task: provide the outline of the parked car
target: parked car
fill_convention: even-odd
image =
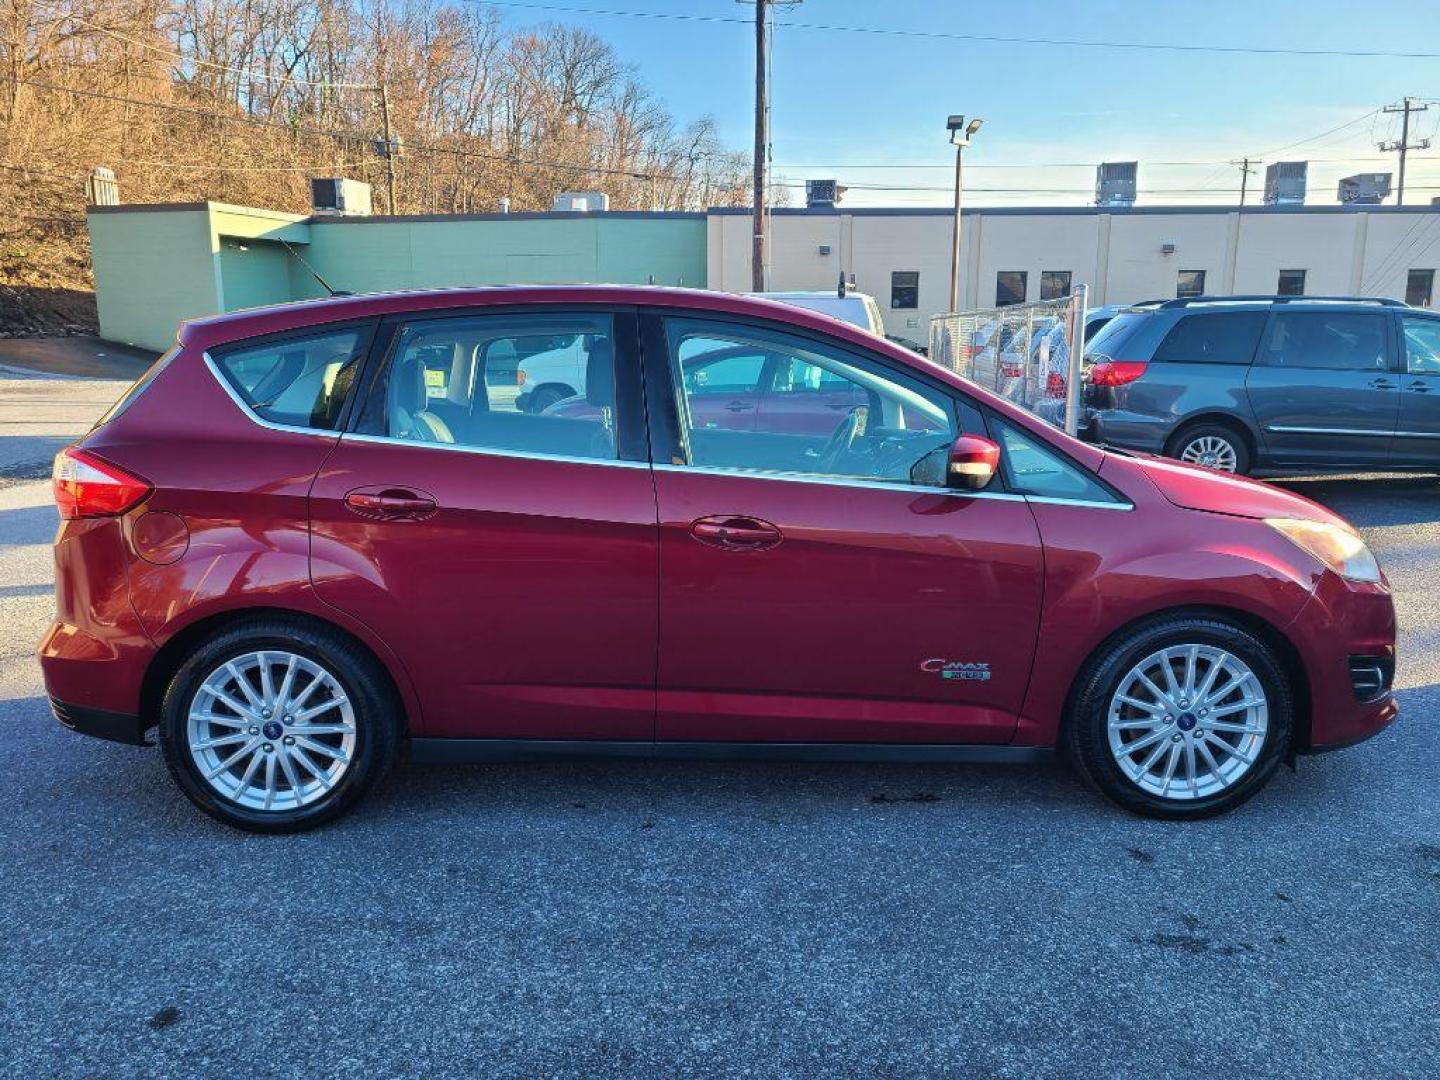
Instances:
[[[238,827],[271,832],[308,828],[348,810],[383,777],[404,742],[416,761],[471,761],[573,754],[1024,762],[1061,750],[1098,789],[1132,811],[1176,819],[1213,814],[1244,802],[1291,756],[1364,740],[1394,718],[1395,617],[1388,582],[1358,534],[1335,514],[1283,490],[1186,466],[1105,451],[1066,436],[969,382],[869,333],[787,305],[715,293],[626,287],[522,287],[373,295],[286,305],[188,322],[176,346],[55,464],[57,617],[38,649],[55,716],[75,731],[141,745],[153,727],[174,782],[204,812]],[[524,413],[486,377],[489,360],[510,364],[527,339],[585,335],[587,416]],[[749,411],[706,404],[745,392],[757,367],[766,391]]]
[[[880,337],[887,337],[879,306],[872,295],[848,290],[842,294],[836,291],[778,291],[749,294],[823,314],[858,327]]]
[[[1082,433],[1091,441],[1169,456],[1194,464],[1235,473],[1347,468],[1435,470],[1440,460],[1440,315],[1385,299],[1300,297],[1211,297],[1169,301],[1155,308],[1129,310],[1116,316],[1087,347],[1086,425]]]

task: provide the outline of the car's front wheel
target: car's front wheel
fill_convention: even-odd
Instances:
[[[1077,685],[1067,731],[1070,754],[1084,778],[1119,805],[1147,816],[1177,819],[1200,817],[1226,812],[1250,798],[1270,779],[1290,744],[1293,708],[1289,679],[1273,649],[1247,629],[1217,618],[1179,615],[1152,620],[1111,641],[1086,666]]]
[[[174,675],[164,696],[159,736],[167,767],[180,788],[200,809],[226,823],[252,831],[289,832],[312,828],[345,812],[388,771],[395,755],[398,731],[394,699],[372,659],[343,635],[312,625],[258,617],[239,623],[200,643]]]

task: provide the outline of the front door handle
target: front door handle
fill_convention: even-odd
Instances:
[[[741,401],[732,401],[725,406],[726,410],[735,413],[753,411],[756,406],[752,403]]]
[[[783,535],[777,527],[767,522],[752,517],[732,515],[714,515],[698,519],[692,523],[690,532],[695,539],[705,544],[727,550],[750,551],[773,548],[781,543]]]
[[[431,516],[437,511],[438,505],[435,499],[427,494],[403,488],[385,488],[381,489],[355,489],[345,495],[344,502],[346,508],[363,517],[386,520],[422,520]]]
[[[1385,390],[1396,388],[1397,383],[1387,378],[1381,377],[1373,380],[1369,384],[1372,388]]]

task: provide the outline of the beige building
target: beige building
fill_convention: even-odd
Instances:
[[[1440,207],[1324,207],[1269,208],[1173,207],[1014,209],[979,209],[963,214],[961,306],[970,309],[1058,295],[1081,283],[1089,285],[1091,306],[1197,294],[1278,293],[1386,295],[1429,306],[1437,301],[1435,276],[1440,264]],[[842,272],[854,276],[856,289],[876,296],[889,333],[924,340],[930,316],[948,309],[952,213],[944,208],[894,209],[864,208],[849,210],[775,210],[771,219],[769,289],[835,289]],[[709,288],[739,292],[750,290],[751,219],[747,210],[711,210],[708,216],[707,267]]]

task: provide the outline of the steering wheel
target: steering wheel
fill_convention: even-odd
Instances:
[[[817,471],[825,473],[833,472],[844,454],[851,449],[856,439],[864,433],[868,417],[868,406],[860,405],[851,409],[841,421],[817,456]]]

